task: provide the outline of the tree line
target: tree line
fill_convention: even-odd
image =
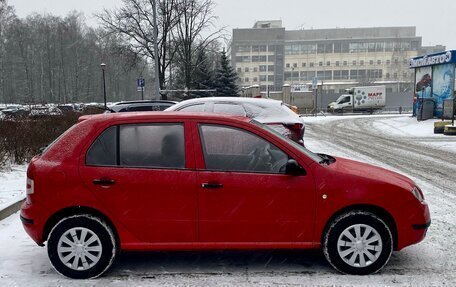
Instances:
[[[96,15],[100,23],[98,27],[87,26],[84,15],[75,11],[70,13],[65,17],[50,15],[31,14],[25,18],[19,18],[15,13],[14,8],[8,5],[7,0],[0,0],[0,102],[11,103],[46,103],[101,102],[103,93],[101,63],[106,63],[106,81],[108,101],[134,100],[140,97],[136,90],[136,79],[143,76],[146,80],[146,98],[152,98],[152,84],[154,76],[153,61],[157,55],[159,62],[160,90],[193,89],[199,90],[216,89],[215,93],[195,93],[191,95],[181,93],[167,94],[175,97],[215,95],[220,96],[237,95],[238,89],[236,83],[237,75],[230,65],[225,52],[221,47],[222,30],[215,28],[216,17],[213,13],[214,3],[210,0],[157,0],[159,54],[155,55],[152,48],[153,44],[152,0],[123,0],[123,5],[117,9],[103,11]]]

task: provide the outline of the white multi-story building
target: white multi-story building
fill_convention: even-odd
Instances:
[[[269,90],[279,90],[284,84],[299,85],[310,84],[315,77],[323,84],[325,90],[337,92],[350,86],[368,84],[385,84],[388,90],[396,92],[409,89],[414,77],[413,72],[408,67],[408,59],[430,51],[445,51],[445,46],[422,47],[422,38],[416,35],[416,27],[339,28],[334,29],[286,30],[279,19],[274,21],[257,21],[253,28],[243,29],[233,29],[233,33],[230,50],[232,64],[239,76],[240,86],[245,87],[255,85],[259,85],[262,91]]]

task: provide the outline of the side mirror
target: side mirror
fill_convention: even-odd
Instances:
[[[286,164],[285,169],[285,173],[288,175],[296,175],[294,176],[302,175],[306,175],[306,171],[298,164],[296,160],[292,159],[289,159]]]

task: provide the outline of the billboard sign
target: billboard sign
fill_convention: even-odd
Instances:
[[[455,69],[455,65],[451,63],[449,64],[433,66],[432,94],[432,98],[436,105],[436,116],[439,117],[442,115],[443,105],[444,101],[453,97],[454,86],[455,76],[454,78]]]
[[[456,63],[456,50],[452,50],[450,51],[449,51],[422,56],[413,58],[409,60],[409,67],[412,68],[416,68],[428,66],[438,65],[452,63]]]

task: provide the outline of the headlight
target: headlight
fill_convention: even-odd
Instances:
[[[422,193],[422,192],[418,186],[415,186],[412,191],[412,194],[421,202],[423,202],[424,201],[424,197]]]

